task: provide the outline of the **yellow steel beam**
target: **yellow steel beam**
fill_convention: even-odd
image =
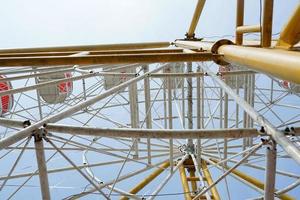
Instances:
[[[212,178],[209,170],[207,166],[206,161],[202,160],[202,167],[203,173],[207,182],[209,186],[213,184],[214,182]],[[217,190],[216,187],[212,187],[211,190],[212,196],[214,200],[219,200],[221,199]]]
[[[237,0],[237,4],[236,21],[236,28],[241,27],[239,26],[243,26],[244,22],[244,0]],[[237,45],[241,45],[243,42],[243,33],[236,32],[236,36],[235,41]]]
[[[256,32],[260,32],[261,28],[260,29],[260,25],[248,25],[246,26],[238,26],[236,29],[236,33],[239,34],[247,33]]]
[[[200,181],[200,178],[198,177],[187,177],[187,181]]]
[[[271,46],[272,34],[272,30],[273,12],[273,1],[275,0],[264,0],[263,18],[262,27],[262,47],[269,47]]]
[[[182,165],[179,167],[179,171],[181,179],[182,186],[184,191],[184,195],[186,200],[192,200],[192,197],[191,196],[189,187],[186,175],[185,169],[183,165]]]
[[[245,47],[233,45],[223,45],[218,49],[218,53],[224,55],[224,60],[230,63],[233,63],[242,66],[246,66],[252,69],[269,74],[284,80],[288,80],[300,84],[300,52],[295,52],[283,50],[275,49],[267,49],[251,47]]]
[[[232,173],[249,183],[250,183],[256,187],[262,190],[264,190],[265,185],[259,180],[240,171],[236,169],[235,168],[232,172]],[[296,199],[287,194],[281,194],[277,196],[277,197],[283,200],[294,200]],[[218,162],[217,160],[213,159],[211,159],[213,162],[217,164]],[[225,166],[223,166],[224,168],[228,170],[231,167]]]
[[[249,47],[233,45],[227,45],[225,44],[218,47],[216,52],[220,55],[224,55],[222,57],[226,62],[236,64],[242,66],[246,66],[254,70],[264,73],[269,74],[281,79],[290,81],[295,83],[300,84],[300,52],[294,51],[289,51],[281,49],[276,49]],[[194,48],[203,49],[208,51],[212,51],[212,47],[217,43],[210,42],[180,41],[176,41],[174,45],[186,48]]]
[[[196,182],[198,178],[199,181],[199,178],[197,177],[195,177],[195,169],[190,169],[189,171],[190,175],[189,179],[187,177],[187,180],[190,180],[191,182],[192,191],[195,192],[197,189],[197,182]]]
[[[114,64],[137,63],[151,63],[174,62],[184,62],[191,61],[189,62],[198,61],[211,61],[215,55],[208,53],[149,53],[145,54],[122,54],[114,55],[116,54],[104,55],[91,55],[71,57],[69,56],[59,56],[37,57],[18,57],[0,58],[0,66],[45,66],[70,65],[100,64]]]
[[[128,50],[106,50],[92,51],[88,51],[88,55],[99,55],[118,54],[131,54],[150,53],[177,53],[185,51],[183,49],[173,48],[171,49],[154,49]],[[0,57],[25,57],[44,56],[65,56],[80,53],[80,51],[64,51],[60,52],[40,52],[20,53],[0,53]]]
[[[281,32],[280,37],[276,46],[282,48],[290,48],[294,45],[300,41],[300,3],[299,3],[294,12]]]
[[[205,4],[206,0],[198,0],[193,16],[189,29],[187,33],[187,38],[192,38],[194,37],[195,31],[197,25],[202,12],[203,8]]]
[[[168,161],[167,161],[162,164],[162,165],[149,175],[143,180],[139,183],[133,188],[129,191],[129,193],[134,194],[138,193],[141,190],[148,184],[164,171],[164,170],[170,166],[170,162]],[[121,197],[120,200],[127,200],[130,198],[126,197]]]
[[[168,42],[150,42],[148,43],[133,43],[115,44],[95,45],[90,45],[70,46],[49,47],[31,48],[27,48],[7,49],[0,49],[0,53],[21,53],[40,52],[50,52],[71,51],[88,51],[109,50],[120,50],[137,49],[156,48],[160,48],[169,47],[170,43]]]

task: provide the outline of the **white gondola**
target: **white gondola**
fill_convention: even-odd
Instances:
[[[11,94],[7,95],[1,96],[0,101],[0,114],[1,116],[6,113],[11,111],[12,108],[14,103],[14,99],[13,94]],[[6,91],[12,89],[12,85],[10,81],[6,81],[2,82],[1,79],[2,78],[6,78],[6,76],[2,75],[0,75],[0,91]]]
[[[221,79],[226,82],[227,85],[234,89],[239,88],[243,88],[245,81],[245,80],[244,76],[238,75],[224,75],[221,73],[225,72],[236,71],[241,70],[238,67],[230,65],[226,66],[219,66],[219,72],[221,76]]]
[[[117,69],[109,68],[105,68],[105,72],[112,72],[119,73],[123,73],[125,74],[121,76],[119,75],[105,75],[104,78],[104,86],[105,90],[107,90],[116,86],[120,85],[120,84],[125,82],[132,78],[132,76],[129,76],[125,73],[136,73],[135,68],[130,67],[128,68]],[[124,89],[120,90],[120,92],[125,91],[125,87]]]
[[[283,81],[279,81],[279,83],[280,87],[281,87],[288,90],[292,93],[300,93],[300,85],[298,84],[293,83],[285,80],[281,80]]]
[[[164,67],[163,73],[184,73],[184,63],[176,63],[174,64],[170,64],[170,66],[165,68]],[[177,89],[182,88],[183,84],[183,81],[185,81],[181,78],[172,78],[171,81],[171,89]],[[165,84],[167,84],[167,79],[160,79],[163,81],[165,80]],[[166,86],[167,88],[167,85]]]
[[[73,90],[73,82],[71,81],[66,81],[68,82],[63,82],[56,85],[51,85],[43,87],[38,90],[41,97],[45,102],[50,104],[63,103],[66,99],[66,98],[70,96]],[[38,82],[41,83],[52,81],[60,79],[69,78],[73,75],[69,72],[61,74],[56,74],[49,76],[42,76],[38,78]]]

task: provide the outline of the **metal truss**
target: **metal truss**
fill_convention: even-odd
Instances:
[[[170,42],[32,48],[28,49],[0,49],[0,58],[1,74],[5,75],[0,81],[12,83],[13,89],[0,91],[1,100],[7,96],[13,96],[14,106],[7,112],[3,111],[0,120],[0,163],[1,167],[0,182],[0,199],[14,199],[32,195],[45,199],[76,199],[85,197],[107,199],[158,199],[163,196],[176,196],[187,199],[234,199],[241,198],[264,199],[293,199],[299,190],[300,180],[299,168],[300,160],[300,106],[299,102],[300,92],[300,57],[298,49],[300,11],[298,6],[283,30],[276,44],[272,40],[272,32],[273,0],[264,0],[264,7],[262,24],[247,26],[243,25],[244,11],[244,0],[237,0],[237,20],[235,41],[224,39],[213,42],[196,39],[195,30],[206,0],[199,0],[196,7],[186,38]],[[244,33],[258,32],[262,34],[261,41],[248,41],[243,39]],[[51,95],[57,95],[57,101],[48,103],[42,92],[52,89],[59,92]],[[55,77],[66,73],[72,73],[70,77]],[[48,81],[41,82],[42,77],[50,77]],[[282,80],[288,81],[288,86],[280,84]],[[236,189],[248,192],[236,194]],[[67,85],[71,91],[65,92]]]

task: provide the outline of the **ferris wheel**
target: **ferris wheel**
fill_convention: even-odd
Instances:
[[[267,15],[272,14],[272,6],[268,5],[264,11],[263,25],[258,29],[263,33],[262,41],[243,41],[242,34],[257,31],[257,27],[245,26],[238,21],[243,13],[243,7],[238,0],[237,30],[236,41],[224,39],[212,42],[199,40],[194,35],[195,28],[205,1],[199,0],[190,28],[185,39],[167,42],[34,48],[26,49],[0,49],[0,106],[0,167],[0,199],[192,199],[296,199],[300,194],[300,140],[300,81],[299,77],[300,59],[296,38],[297,33],[290,33],[290,29],[296,29],[294,21],[300,20],[300,5],[282,32],[276,45],[272,45],[270,25]]]

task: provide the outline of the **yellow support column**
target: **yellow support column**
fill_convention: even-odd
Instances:
[[[280,37],[276,45],[276,47],[285,48],[290,48],[294,45],[300,41],[300,2],[299,4],[292,15],[287,23],[281,32]]]
[[[192,200],[192,198],[190,192],[189,186],[187,180],[185,169],[183,165],[182,164],[179,168],[179,171],[180,175],[183,188],[184,192],[185,199],[188,200]]]
[[[237,5],[236,22],[236,26],[237,28],[241,26],[243,26],[244,22],[244,0],[237,0]],[[242,45],[243,41],[243,33],[236,32],[236,38],[235,38],[237,46],[238,45]]]
[[[199,178],[197,177],[195,177],[195,169],[190,169],[189,174],[190,172],[190,177],[189,178],[191,179],[189,179],[191,182],[192,191],[195,192],[197,189],[197,184],[196,180],[200,181],[199,180]]]
[[[134,194],[135,194],[141,190],[148,184],[164,171],[164,170],[170,166],[170,162],[168,161],[165,162],[157,169],[153,172],[147,177],[138,184],[133,188],[129,191],[129,193]],[[126,197],[121,197],[120,200],[127,200],[130,198]]]
[[[262,47],[269,47],[271,46],[272,34],[272,30],[273,12],[273,1],[275,0],[264,0],[263,20],[262,29]]]
[[[249,183],[262,190],[264,190],[265,186],[264,183],[263,183],[259,180],[240,171],[236,169],[235,169],[231,172],[235,175]],[[277,198],[279,198],[283,200],[294,200],[296,199],[287,194],[282,194],[277,196]],[[211,159],[213,162],[217,164],[218,161],[214,159]],[[231,167],[225,166],[223,166],[224,168],[228,170]]]
[[[206,163],[203,159],[202,162],[202,167],[203,173],[209,186],[213,184],[213,180],[210,173]],[[212,196],[214,200],[219,200],[221,199],[217,190],[216,187],[212,187],[211,190]]]

